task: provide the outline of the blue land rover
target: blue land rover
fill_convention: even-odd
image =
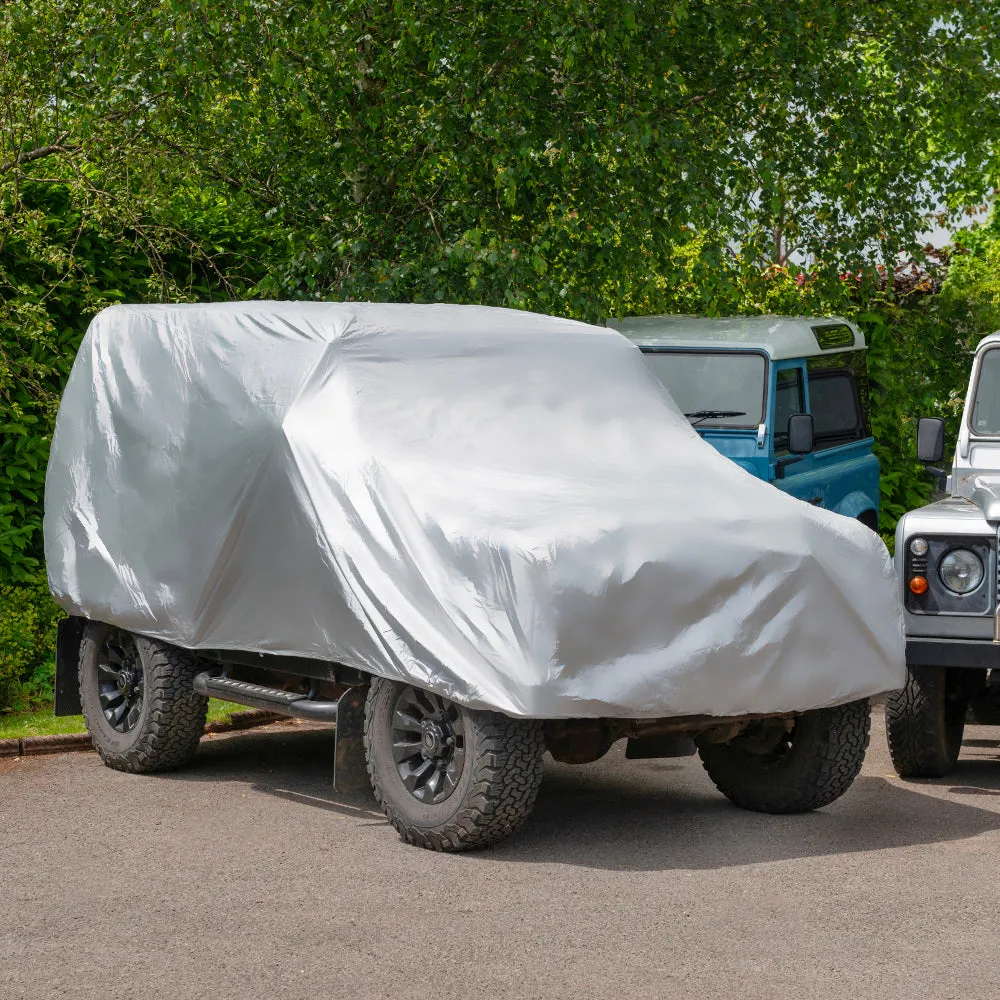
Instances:
[[[608,325],[626,336],[641,349],[651,367],[703,438],[746,470],[798,498],[857,519],[877,531],[879,499],[879,465],[873,453],[868,411],[868,393],[864,336],[847,320],[765,316],[715,319],[668,315],[608,320]]]

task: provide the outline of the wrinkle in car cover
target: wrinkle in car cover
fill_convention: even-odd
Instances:
[[[469,706],[540,718],[721,715],[802,710],[838,704],[903,685],[903,625],[889,557],[879,537],[857,522],[800,502],[750,476],[699,438],[629,342],[611,330],[521,312],[474,306],[261,302],[232,304],[111,307],[95,317],[77,355],[58,416],[46,483],[45,548],[51,590],[65,610],[193,649],[235,649],[322,658],[418,685]]]

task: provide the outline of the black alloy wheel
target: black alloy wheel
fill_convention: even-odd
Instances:
[[[542,778],[542,759],[545,747],[542,723],[537,720],[513,718],[494,711],[472,709],[404,683],[374,677],[366,700],[364,738],[367,767],[375,797],[403,840],[414,845],[441,851],[458,851],[494,844],[516,831],[531,813]]]
[[[208,699],[194,692],[193,679],[205,667],[194,653],[99,622],[88,622],[81,638],[78,671],[82,711],[94,746],[106,765],[117,770],[140,773],[168,770],[186,764],[195,755],[205,724]]]
[[[456,705],[434,694],[407,685],[400,692],[394,707],[391,723],[393,756],[398,774],[405,788],[421,803],[438,804],[449,798],[457,788],[464,766],[466,737],[462,717]]]
[[[136,646],[135,638],[129,633],[111,628],[97,654],[97,682],[100,707],[109,725],[118,733],[126,734],[134,730],[142,714],[145,686],[145,673]]]

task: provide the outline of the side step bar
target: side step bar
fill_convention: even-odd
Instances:
[[[224,677],[217,677],[205,672],[197,674],[193,682],[194,690],[199,694],[297,718],[319,721],[336,722],[338,717],[338,702],[313,700],[306,695]]]
[[[297,718],[336,723],[334,759],[334,789],[341,792],[371,794],[371,787],[368,779],[363,739],[366,689],[362,687],[349,687],[337,701],[320,701],[301,694],[201,672],[195,677],[193,683],[194,690],[199,694],[275,712]]]

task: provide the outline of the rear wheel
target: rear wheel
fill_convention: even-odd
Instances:
[[[809,711],[791,720],[766,720],[753,724],[737,737],[724,743],[712,743],[696,740],[703,765],[718,789],[737,805],[750,810],[772,813],[798,813],[822,807],[840,797],[851,784],[862,766],[869,738],[870,712],[867,698],[836,707]]]
[[[942,777],[952,769],[960,753],[968,702],[968,697],[959,672],[943,667],[910,665],[905,686],[887,697],[885,711],[888,746],[895,770],[902,777]]]
[[[457,851],[492,844],[514,833],[531,813],[541,780],[544,745],[541,723],[533,720],[516,720],[495,712],[471,710],[417,688],[382,679],[374,679],[369,690],[365,718],[365,752],[373,790],[388,819],[405,841],[414,845],[444,851]]]
[[[197,659],[192,653],[106,625],[90,623],[85,630],[80,646],[79,675],[82,709],[93,745],[106,765],[117,770],[141,773],[172,769],[188,762],[194,756],[204,728],[208,699],[195,693],[192,684],[199,667]]]

